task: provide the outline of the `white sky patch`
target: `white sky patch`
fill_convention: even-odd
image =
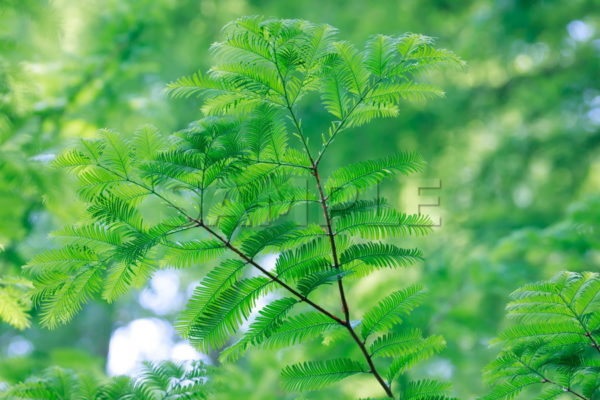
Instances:
[[[177,343],[171,348],[171,352],[170,359],[176,362],[181,362],[193,360],[203,360],[206,364],[210,363],[210,359],[205,355],[197,351],[187,342],[182,341]]]
[[[7,348],[7,353],[8,357],[23,356],[27,355],[33,351],[33,344],[29,341],[21,336],[15,336],[10,342]]]
[[[152,311],[158,315],[164,315],[180,309],[184,302],[183,296],[180,292],[180,281],[179,276],[175,270],[159,270],[154,275],[148,288],[143,289],[139,296],[139,303],[145,308]]]
[[[580,20],[576,20],[571,22],[567,25],[567,30],[571,38],[575,40],[580,42],[589,40],[593,36],[594,32],[594,28],[590,25]]]
[[[170,359],[172,353],[174,332],[172,327],[167,321],[155,318],[142,318],[131,321],[128,325],[119,328],[114,331],[110,340],[107,367],[107,373],[110,375],[127,375],[134,374],[140,369],[142,361],[156,361]]]
[[[445,380],[449,380],[453,377],[454,368],[452,364],[449,360],[445,359],[437,359],[432,362],[429,367],[427,371],[429,376],[437,377]]]

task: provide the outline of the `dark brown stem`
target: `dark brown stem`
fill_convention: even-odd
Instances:
[[[547,383],[555,385],[562,389],[562,390],[572,394],[577,397],[583,400],[591,400],[574,391],[571,388],[563,386],[558,383],[553,381],[546,378],[543,378],[542,384],[543,383]]]
[[[235,253],[246,262],[256,268],[273,281],[277,283],[302,301],[311,306],[318,311],[335,321],[340,325],[347,326],[346,322],[312,301],[281,280],[275,275],[266,269],[249,257],[236,247],[231,244],[227,239],[220,235],[203,222],[201,221],[195,220],[197,226],[202,228],[220,241],[230,250]]]
[[[327,205],[326,199],[317,166],[313,163],[313,174],[315,178],[320,198],[320,203],[322,207],[324,217],[326,222],[327,232],[332,250],[333,264],[333,269],[339,269],[340,265],[338,255],[332,224]],[[348,303],[346,297],[342,279],[338,279],[338,285],[342,307],[346,322],[350,323],[350,317]]]
[[[273,54],[275,58],[275,66],[283,87],[285,102],[295,128],[310,161],[311,165],[311,169],[316,182],[323,214],[327,228],[327,233],[331,247],[331,252],[333,259],[333,268],[339,269],[340,265],[338,257],[337,247],[335,243],[335,235],[327,206],[327,201],[319,173],[318,168],[318,164],[324,150],[319,155],[316,161],[312,156],[305,137],[302,132],[302,128],[289,100],[285,83],[285,80],[277,62],[277,54],[273,46]],[[344,314],[344,321],[336,321],[346,328],[360,349],[368,363],[370,371],[377,380],[385,392],[388,397],[393,398],[394,396],[390,387],[386,383],[377,370],[373,361],[363,342],[358,336],[352,327],[350,320],[350,311],[344,288],[344,284],[340,277],[338,280],[338,288],[342,305],[342,310]],[[336,131],[336,133],[341,129],[343,122]],[[329,145],[334,138],[330,138],[331,140],[326,144]],[[361,102],[366,95],[366,92],[361,99]],[[352,110],[358,105],[357,103]]]
[[[391,388],[379,373],[375,366],[371,356],[367,350],[363,341],[358,336],[351,325],[349,308],[342,279],[338,279],[338,288],[342,305],[342,308],[346,322],[345,326],[353,339],[357,343],[367,362],[371,372],[384,390],[388,397],[393,398],[393,394]],[[339,269],[340,265],[333,227],[327,204],[326,198],[318,169],[317,164],[313,162],[313,174],[315,178],[320,198],[320,203],[322,207],[332,251],[333,263],[333,268]]]
[[[582,328],[584,332],[584,336],[588,338],[591,342],[592,347],[594,347],[600,353],[600,345],[597,343],[592,334],[588,329],[586,325],[581,318],[579,314],[575,311],[571,305],[564,297],[560,292],[559,296],[572,315]]]
[[[592,343],[592,345],[599,353],[600,351],[600,346],[593,337],[591,332],[590,332],[586,330],[585,336],[589,338]]]
[[[554,385],[558,387],[562,390],[572,394],[577,397],[583,400],[591,400],[574,391],[569,387],[564,386],[556,382],[551,380],[546,377],[541,373],[522,360],[521,358],[517,357],[517,360],[524,366],[542,379],[542,383],[548,383]]]
[[[308,304],[318,311],[330,318],[348,330],[352,338],[356,342],[364,356],[368,364],[370,371],[382,387],[388,397],[393,398],[393,394],[390,387],[386,383],[382,376],[378,372],[370,355],[363,342],[358,336],[354,330],[348,318],[345,321],[339,318],[312,301],[282,281],[274,275],[234,246],[227,240],[201,221],[195,221],[198,227],[201,227],[224,244],[229,249],[240,257],[245,261],[256,268],[273,281],[277,283],[304,302]]]
[[[371,372],[384,390],[386,394],[389,398],[394,398],[393,393],[391,389],[377,370],[375,366],[371,356],[366,348],[365,344],[363,342],[358,336],[350,324],[345,325],[353,339],[357,343],[367,362],[369,366]]]

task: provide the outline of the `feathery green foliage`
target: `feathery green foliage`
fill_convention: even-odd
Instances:
[[[318,165],[339,133],[377,118],[397,116],[401,101],[420,101],[443,94],[439,89],[416,81],[419,72],[437,65],[462,63],[452,52],[433,48],[431,39],[422,35],[375,36],[362,51],[348,42],[338,40],[335,28],[299,20],[276,20],[245,16],[230,23],[224,29],[224,39],[211,47],[216,61],[207,73],[197,73],[168,85],[173,97],[199,96],[205,117],[173,135],[163,136],[150,126],[139,130],[132,138],[106,130],[98,140],[86,140],[56,159],[55,165],[71,169],[80,181],[80,195],[89,205],[90,223],[56,233],[66,241],[65,247],[35,257],[28,266],[35,279],[35,302],[41,305],[44,323],[51,328],[70,319],[90,297],[98,295],[109,301],[140,284],[158,267],[184,268],[208,263],[225,255],[233,257],[213,268],[198,286],[177,325],[180,333],[203,351],[223,348],[255,312],[259,313],[236,343],[223,352],[222,359],[236,359],[251,346],[278,348],[298,344],[336,330],[336,337],[353,342],[361,359],[308,362],[286,368],[281,375],[284,387],[291,390],[315,390],[360,372],[373,375],[387,397],[394,398],[393,386],[399,373],[442,348],[441,337],[417,338],[411,349],[385,342],[402,338],[394,329],[421,300],[421,287],[415,286],[393,293],[365,315],[361,324],[362,340],[357,334],[357,322],[351,319],[350,302],[345,293],[346,277],[360,278],[381,268],[407,266],[423,258],[418,250],[400,248],[380,241],[391,237],[428,234],[432,226],[427,216],[402,214],[386,206],[382,199],[353,201],[355,197],[395,173],[408,174],[422,170],[424,162],[415,152],[403,152],[373,161],[363,161],[342,168],[325,178]],[[309,143],[297,108],[309,93],[319,93],[323,108],[333,116],[316,149]],[[301,226],[286,215],[299,204],[320,207],[323,225]],[[327,284],[332,284],[344,315],[340,316],[319,303]],[[384,358],[392,354],[383,348],[395,348],[404,359],[392,362],[386,381],[374,356]],[[275,269],[261,265],[261,255],[276,253]],[[311,182],[308,188],[298,182],[297,177]],[[250,268],[260,276],[245,276]],[[265,299],[265,307],[257,307],[259,299]],[[265,295],[275,292],[275,300]]]
[[[0,399],[23,400],[114,400],[119,399],[142,400],[187,400],[206,399],[211,391],[208,376],[208,369],[203,364],[196,362],[181,364],[166,361],[158,363],[146,363],[140,375],[135,378],[121,376],[99,381],[91,377],[71,370],[54,367],[45,370],[38,376],[32,377],[25,381],[9,387],[4,393],[0,395]]]
[[[482,398],[486,400],[508,400],[516,398],[522,392],[541,393],[538,399],[555,399],[566,393],[569,397],[589,400],[596,399],[600,392],[600,274],[589,272],[580,273],[564,272],[550,280],[526,285],[513,292],[511,301],[507,307],[508,316],[518,321],[500,333],[498,340],[504,346],[497,358],[486,367],[485,375],[488,381],[494,385],[489,394]]]
[[[290,366],[285,368],[282,373],[282,382],[285,388],[291,391],[306,390],[316,390],[356,374],[367,372],[366,369],[362,364],[352,360],[346,359],[335,359],[324,361],[313,361]]]
[[[18,329],[26,329],[30,324],[29,311],[31,307],[30,293],[32,288],[32,282],[27,279],[20,277],[10,277],[0,277],[0,319]]]

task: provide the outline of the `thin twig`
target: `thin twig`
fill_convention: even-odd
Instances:
[[[591,342],[592,346],[600,353],[600,345],[596,341],[591,333],[581,318],[579,314],[574,310],[569,302],[568,303],[561,293],[558,293],[558,295],[564,303],[573,316],[582,328],[584,332],[584,336],[588,338]]]
[[[574,391],[569,387],[564,386],[554,381],[549,379],[540,372],[525,362],[519,357],[517,355],[517,360],[524,366],[536,375],[542,379],[541,383],[548,383],[554,385],[558,387],[562,390],[570,393],[583,400],[591,400]]]
[[[347,122],[349,118],[357,108],[362,103],[369,93],[373,91],[376,87],[382,80],[380,77],[369,89],[365,91],[358,100],[340,122],[334,131],[330,136],[325,144],[324,144],[315,161],[315,165],[319,164],[325,152],[329,146],[333,141],[336,135],[342,130],[344,126]]]
[[[346,322],[312,301],[281,280],[275,275],[256,262],[245,254],[239,249],[231,244],[227,239],[220,235],[203,222],[199,221],[195,221],[198,227],[205,229],[210,234],[220,241],[230,250],[235,253],[246,262],[256,268],[273,281],[277,283],[302,301],[313,307],[318,311],[327,316],[342,326],[347,326]]]

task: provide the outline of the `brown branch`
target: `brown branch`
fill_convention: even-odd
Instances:
[[[562,294],[563,293],[558,293],[558,295],[564,303],[565,305],[571,313],[573,317],[580,325],[584,332],[584,336],[588,338],[591,342],[592,347],[594,347],[600,353],[600,345],[597,343],[592,334],[588,329],[584,322],[571,305],[571,303],[566,300]]]
[[[363,342],[358,336],[354,330],[348,318],[346,320],[342,320],[309,299],[282,281],[276,276],[249,257],[236,247],[231,244],[228,240],[217,233],[203,222],[199,221],[194,221],[198,227],[201,227],[224,244],[230,250],[235,253],[245,261],[256,268],[273,281],[277,283],[304,302],[308,304],[318,311],[330,318],[340,325],[345,327],[349,332],[354,341],[357,343],[369,366],[370,371],[382,387],[388,397],[393,398],[393,394],[390,387],[386,383],[382,376],[378,372],[372,358]],[[341,283],[342,280],[337,281]]]
[[[314,163],[315,165],[319,164],[325,152],[329,146],[333,141],[336,135],[342,130],[344,126],[347,122],[349,118],[357,108],[365,99],[370,92],[376,88],[383,78],[379,78],[368,90],[366,90],[343,118],[338,125],[327,141],[323,146],[316,159]]]
[[[197,226],[203,228],[210,234],[220,241],[230,250],[236,254],[246,262],[256,268],[273,281],[277,283],[302,301],[311,306],[315,309],[333,320],[343,326],[347,326],[347,322],[341,319],[309,299],[281,280],[275,275],[256,262],[245,254],[239,249],[231,244],[227,239],[217,233],[202,221],[197,220],[193,220]]]
[[[373,361],[372,356],[367,350],[363,341],[358,336],[351,325],[350,316],[350,312],[342,279],[340,277],[337,282],[346,323],[345,325],[354,341],[356,342],[368,364],[371,372],[384,390],[388,397],[393,398],[393,393],[390,387],[379,373]],[[329,238],[332,251],[333,262],[334,262],[333,268],[338,269],[340,268],[338,253],[335,241],[335,235],[323,188],[318,170],[317,164],[313,162],[313,174],[315,178],[320,198],[320,203],[322,207],[327,229],[327,233]]]
[[[319,193],[320,200],[327,228],[327,233],[331,246],[334,269],[339,269],[340,266],[333,228],[327,205],[326,199],[318,170],[318,164],[325,150],[334,138],[332,137],[328,141],[316,160],[312,156],[306,139],[302,131],[301,125],[294,112],[287,93],[286,82],[277,62],[277,55],[275,47],[273,45],[273,51],[275,62],[275,66],[283,87],[286,107],[290,115],[298,136],[303,144],[306,153],[311,163],[311,168]],[[351,325],[350,316],[350,312],[341,276],[337,281],[345,321],[342,323],[338,322],[346,328],[355,342],[356,342],[364,356],[369,366],[370,370],[385,392],[388,397],[393,398],[393,394],[390,388],[377,370],[372,359],[363,342],[358,336]],[[365,92],[358,102],[354,106],[350,112],[350,115],[367,95],[370,90]],[[339,131],[347,119],[346,117],[343,122],[337,127],[335,134]]]
[[[320,198],[320,203],[322,207],[327,229],[327,235],[328,235],[332,251],[333,263],[333,268],[338,270],[340,266],[337,249],[335,241],[335,236],[326,200],[319,173],[316,165],[313,165],[313,174],[315,178]],[[342,308],[346,322],[350,322],[350,318],[349,309],[343,285],[342,279],[338,279],[338,287],[342,304]]]
[[[574,391],[569,387],[564,386],[556,382],[549,379],[537,370],[525,362],[519,357],[517,356],[517,360],[524,366],[536,375],[542,379],[541,383],[548,383],[554,385],[558,387],[562,390],[570,393],[579,398],[583,400],[591,400]]]

